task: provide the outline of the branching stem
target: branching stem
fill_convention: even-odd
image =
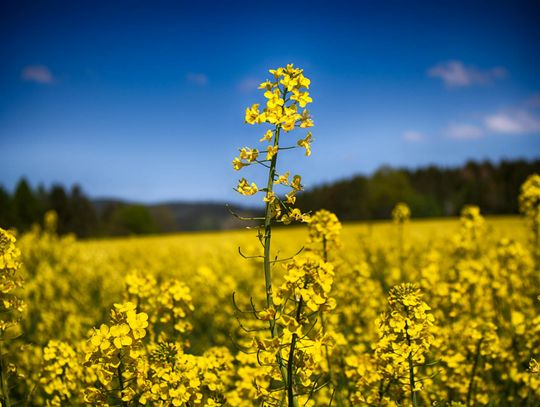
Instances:
[[[415,380],[413,358],[412,352],[410,351],[408,356],[409,372],[409,379],[411,391],[411,402],[413,407],[417,407],[418,405],[415,388]],[[406,338],[409,350],[411,346],[411,339],[408,332],[408,325],[405,321],[405,328]]]
[[[478,342],[476,348],[475,355],[475,359],[471,374],[471,378],[469,383],[467,395],[467,401],[466,405],[470,407],[473,396],[474,384],[476,373],[480,359],[480,356],[481,346],[484,338],[482,336]]]

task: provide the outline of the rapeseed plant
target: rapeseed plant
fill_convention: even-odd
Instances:
[[[2,403],[9,407],[11,406],[10,391],[10,384],[9,379],[16,370],[15,365],[9,362],[8,358],[9,354],[6,344],[11,340],[20,335],[19,328],[19,324],[22,313],[25,308],[25,303],[17,294],[17,290],[23,286],[22,278],[19,272],[21,265],[20,258],[21,254],[19,249],[15,246],[16,238],[9,232],[0,228],[0,379]]]
[[[540,257],[540,175],[534,174],[527,178],[521,187],[521,192],[519,196],[519,204],[520,210],[525,216],[529,222],[532,233],[532,237],[531,239],[533,248],[533,252],[537,261]]]
[[[259,104],[254,104],[246,109],[245,122],[251,124],[266,124],[271,126],[259,141],[271,144],[266,147],[266,155],[259,160],[260,149],[245,147],[240,149],[240,155],[233,160],[233,168],[237,170],[253,165],[260,165],[267,169],[266,187],[260,188],[254,183],[241,178],[236,189],[240,194],[249,196],[262,192],[265,205],[265,216],[259,230],[259,240],[263,248],[263,268],[265,279],[266,307],[264,320],[268,321],[271,339],[281,339],[281,343],[273,341],[274,345],[269,348],[281,376],[289,406],[298,406],[297,375],[297,366],[305,361],[295,360],[298,332],[288,331],[288,322],[294,323],[286,317],[284,312],[278,320],[278,314],[274,307],[278,304],[282,313],[287,302],[281,304],[281,297],[274,298],[272,270],[272,266],[277,260],[271,260],[271,237],[273,224],[278,222],[286,224],[296,221],[307,222],[310,217],[294,207],[296,194],[303,189],[300,175],[294,175],[291,180],[288,172],[278,172],[277,164],[280,151],[296,148],[304,148],[307,156],[311,155],[311,146],[312,136],[310,132],[303,138],[297,140],[296,145],[283,145],[283,137],[296,128],[308,128],[313,126],[309,111],[304,107],[313,101],[308,92],[310,80],[303,75],[303,70],[290,65],[269,71],[274,77],[262,83],[259,87],[264,93],[266,104],[262,111]],[[299,324],[304,305],[302,297],[294,297],[297,318],[295,324]],[[277,196],[275,188],[278,184],[286,188],[288,192],[283,197]],[[282,350],[283,341],[288,341],[290,349],[288,353]]]

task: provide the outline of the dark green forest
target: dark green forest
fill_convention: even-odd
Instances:
[[[540,160],[527,161],[521,160],[504,161],[498,163],[470,161],[461,167],[443,168],[434,165],[415,169],[403,169],[384,166],[370,176],[360,175],[319,186],[306,191],[298,196],[298,206],[305,211],[313,211],[323,208],[335,212],[342,221],[390,218],[392,206],[401,201],[406,202],[411,208],[413,217],[428,217],[455,216],[465,204],[479,205],[485,215],[518,213],[517,197],[522,183],[531,173],[540,173]],[[75,233],[78,237],[117,236],[182,231],[230,229],[246,226],[232,216],[225,203],[198,202],[192,203],[175,202],[150,205],[123,202],[118,200],[90,200],[77,185],[66,190],[63,185],[53,185],[48,189],[40,185],[34,189],[23,177],[11,193],[0,185],[0,227],[16,229],[22,232],[41,222],[46,211],[53,210],[58,213],[58,230],[60,234]],[[256,215],[259,210],[234,206],[231,210],[244,216]]]
[[[428,217],[457,216],[464,205],[469,204],[478,205],[484,214],[490,215],[499,214],[518,214],[518,197],[521,185],[529,175],[540,172],[540,160],[516,160],[510,161],[504,160],[496,164],[486,161],[480,162],[470,161],[461,167],[449,168],[442,168],[434,165],[415,169],[404,169],[388,167],[382,167],[370,176],[357,175],[351,178],[319,186],[305,192],[298,197],[298,206],[306,211],[324,208],[334,212],[342,221],[353,220],[382,219],[388,218],[395,203],[402,201],[410,206],[413,217]]]
[[[32,189],[27,180],[23,178],[19,181],[12,194],[0,186],[0,228],[14,228],[21,232],[28,231],[34,224],[42,224],[45,212],[53,209],[58,215],[58,233],[62,235],[72,233],[82,238],[91,237],[136,235],[186,231],[232,229],[242,226],[241,222],[230,214],[229,210],[224,203],[196,202],[192,203],[176,202],[147,205],[138,203],[131,203],[113,199],[90,200],[76,184],[68,191],[61,185],[53,185],[49,190],[42,186]],[[253,216],[255,211],[232,205],[231,210],[243,216]]]

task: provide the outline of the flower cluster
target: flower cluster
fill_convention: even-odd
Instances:
[[[245,122],[251,124],[268,124],[272,127],[266,131],[259,142],[270,143],[263,152],[256,148],[244,147],[239,150],[239,156],[234,158],[232,163],[235,171],[251,165],[258,164],[270,169],[268,186],[262,188],[244,178],[240,179],[236,188],[240,194],[249,196],[260,192],[264,193],[263,201],[267,204],[274,219],[287,224],[296,221],[306,222],[309,218],[308,214],[303,214],[298,208],[294,208],[297,193],[303,189],[300,175],[294,175],[290,180],[290,171],[278,173],[276,169],[277,158],[279,151],[295,148],[304,148],[307,156],[311,154],[312,133],[308,132],[306,136],[297,140],[295,145],[283,147],[280,143],[280,137],[296,128],[304,129],[314,126],[309,112],[305,107],[313,101],[308,92],[310,80],[303,75],[303,70],[290,65],[270,71],[273,76],[273,80],[267,80],[260,85],[259,89],[263,90],[266,101],[265,107],[261,110],[259,104],[255,104],[246,109]],[[278,196],[274,190],[274,186],[281,185],[289,191],[282,196]]]
[[[411,216],[411,212],[410,209],[406,203],[401,202],[396,204],[392,211],[392,218],[395,224],[403,224],[409,221]]]
[[[519,204],[520,210],[526,217],[530,225],[532,232],[532,242],[534,249],[534,253],[538,263],[540,260],[540,175],[534,174],[527,178],[527,180],[523,183],[519,197]]]
[[[111,321],[109,325],[102,324],[99,329],[93,329],[89,342],[89,348],[86,354],[85,363],[89,366],[96,365],[99,386],[86,388],[85,397],[86,401],[92,403],[103,403],[107,399],[107,395],[113,387],[119,389],[121,401],[132,401],[135,395],[134,387],[136,382],[144,376],[145,367],[144,360],[141,356],[145,351],[143,344],[143,339],[146,335],[146,329],[148,325],[148,315],[144,313],[137,313],[135,304],[128,302],[121,304],[115,304],[111,312]]]
[[[454,241],[456,256],[465,258],[476,257],[480,254],[483,237],[485,230],[485,219],[481,214],[479,206],[467,205],[462,209],[460,219],[461,227],[459,233],[454,236]]]
[[[183,283],[175,279],[168,280],[158,285],[156,279],[151,276],[141,274],[140,272],[135,271],[126,276],[126,282],[127,294],[126,299],[137,304],[138,309],[144,311],[149,317],[149,321],[152,327],[151,336],[157,336],[157,341],[164,341],[175,340],[178,335],[188,332],[193,328],[187,317],[194,309],[190,289]]]
[[[530,219],[534,219],[540,216],[540,175],[534,174],[527,178],[521,187],[521,192],[519,196],[519,203],[520,211],[524,214]]]
[[[319,210],[312,215],[308,223],[308,234],[307,247],[321,254],[323,258],[327,258],[328,253],[334,250],[340,246],[340,235],[342,227],[336,215],[330,211],[324,210]]]
[[[257,351],[258,359],[264,364],[270,364],[277,357],[281,360],[290,378],[292,376],[294,392],[303,393],[313,387],[319,375],[328,372],[329,367],[326,362],[326,350],[334,344],[331,337],[325,333],[317,317],[320,313],[334,309],[336,305],[335,300],[330,295],[333,282],[334,273],[332,264],[326,262],[312,251],[305,254],[296,256],[285,265],[284,281],[276,292],[273,306],[258,312],[258,319],[265,321],[273,320],[278,328],[276,336],[268,338],[264,335],[258,335],[254,337],[254,347]],[[269,404],[272,399],[267,390],[261,389],[259,395]],[[273,377],[279,377],[279,372],[276,368]]]
[[[395,381],[401,385],[402,389],[414,393],[422,389],[421,382],[418,378],[418,368],[425,364],[427,355],[434,341],[433,330],[434,316],[429,312],[431,308],[422,300],[421,292],[418,287],[408,282],[391,288],[388,298],[389,309],[381,315],[378,321],[379,331],[379,339],[375,348],[375,355],[382,370],[381,373],[391,381]]]
[[[20,260],[20,251],[15,245],[16,239],[12,234],[5,230],[0,228],[0,338],[4,336],[5,332],[10,328],[18,324],[21,314],[24,310],[25,306],[21,298],[15,295],[15,289],[22,287],[22,279],[19,270],[21,265]]]
[[[46,395],[46,405],[51,406],[60,407],[76,400],[80,402],[79,396],[81,392],[81,385],[83,382],[83,367],[79,362],[76,350],[68,344],[64,342],[55,340],[51,340],[43,350],[43,364],[39,381],[42,388]]]
[[[187,405],[217,407],[222,405],[224,389],[223,383],[227,382],[227,378],[230,374],[232,358],[227,350],[221,349],[215,349],[200,357],[184,353],[181,347],[176,344],[168,342],[159,342],[149,354],[149,368],[147,378],[143,386],[144,390],[138,402],[144,405],[167,406],[182,406]]]

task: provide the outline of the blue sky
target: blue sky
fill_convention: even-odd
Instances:
[[[369,173],[384,164],[413,167],[429,164],[458,165],[468,159],[537,158],[540,154],[540,61],[538,50],[540,7],[533,2],[413,1],[327,1],[267,3],[222,1],[174,2],[134,1],[2,2],[0,16],[0,185],[11,189],[22,175],[33,184],[78,183],[92,197],[110,196],[147,202],[206,199],[253,203],[231,190],[241,174],[232,170],[231,161],[240,146],[256,146],[264,129],[244,124],[244,109],[262,98],[255,86],[268,77],[267,70],[292,62],[303,69],[312,82],[314,129],[313,155],[306,159],[299,150],[282,159],[282,168],[301,174],[307,187],[358,173]]]

